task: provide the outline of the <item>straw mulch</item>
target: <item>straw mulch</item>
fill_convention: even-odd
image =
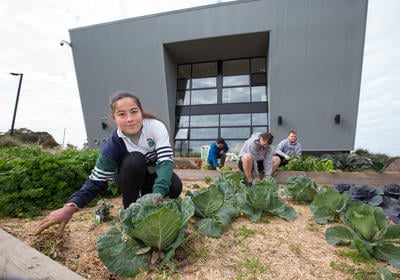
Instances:
[[[342,255],[350,249],[343,247],[334,247],[327,244],[325,237],[325,229],[333,225],[319,225],[314,222],[312,213],[308,205],[295,204],[289,201],[298,213],[296,220],[288,222],[274,216],[267,216],[263,222],[251,223],[244,217],[237,217],[230,227],[225,231],[220,239],[209,238],[192,232],[191,238],[184,247],[177,250],[175,257],[179,261],[179,265],[173,271],[143,272],[134,279],[185,279],[192,280],[225,279],[341,279],[375,279],[374,274],[379,267],[385,264],[374,260],[366,263],[357,264],[351,258]],[[72,219],[62,234],[57,234],[55,226],[36,236],[32,235],[40,220],[14,219],[0,219],[0,227],[24,242],[63,264],[70,269],[86,278],[99,280],[106,279],[126,279],[110,273],[97,256],[96,243],[98,236],[110,229],[110,223],[104,223],[95,226],[93,222],[95,207],[90,208],[86,207],[74,215]],[[113,204],[111,215],[114,222],[118,222],[118,211],[122,206],[120,198],[107,200],[107,204]],[[184,182],[185,187],[195,183],[201,186],[206,186],[204,182]],[[388,267],[394,272],[394,268]]]

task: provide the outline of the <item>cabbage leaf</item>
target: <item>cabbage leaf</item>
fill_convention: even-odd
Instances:
[[[326,232],[326,236],[327,242],[331,245],[344,245],[348,244],[350,248],[359,250],[360,253],[366,257],[373,257],[385,261],[397,269],[400,269],[400,247],[394,244],[400,244],[400,225],[394,225],[390,224],[388,219],[383,212],[382,208],[371,206],[367,204],[354,204],[348,208],[343,218],[344,225],[336,226],[328,228]]]
[[[199,219],[194,226],[197,231],[207,236],[215,238],[220,238],[223,231],[232,223],[232,219],[239,214],[236,201],[235,194],[229,186],[228,184],[221,184],[219,185],[213,184],[208,187],[199,191],[192,192],[188,191],[185,197],[191,197],[195,210],[195,216],[199,218]]]
[[[325,224],[339,219],[340,214],[344,212],[351,198],[347,192],[345,192],[342,194],[332,188],[321,188],[321,190],[315,195],[314,200],[310,203],[310,208],[314,215],[316,222],[320,224]]]
[[[141,270],[148,270],[153,269],[159,265],[163,265],[172,260],[176,249],[182,244],[189,221],[194,214],[194,206],[192,201],[189,197],[175,200],[165,199],[159,194],[147,194],[140,198],[125,209],[120,209],[120,229],[113,225],[109,231],[99,237],[96,246],[100,260],[104,263],[110,272],[126,277],[134,277]]]
[[[249,188],[245,188],[243,192],[238,192],[236,195],[240,209],[247,217],[252,222],[257,222],[265,212],[274,215],[276,215],[288,221],[294,220],[297,215],[293,207],[287,204],[279,195],[279,188],[274,178],[269,177],[265,180],[257,181],[253,182],[253,186]]]

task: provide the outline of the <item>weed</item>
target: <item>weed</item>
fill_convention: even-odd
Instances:
[[[294,254],[299,255],[300,255],[301,251],[301,250],[297,245],[291,244],[290,243],[289,248]]]
[[[261,275],[270,270],[270,266],[271,265],[262,263],[258,257],[252,256],[254,257],[247,258],[239,263],[239,265],[243,267],[246,270],[238,276],[237,279],[246,279],[253,278],[253,277],[258,279],[260,277],[255,277]],[[252,277],[249,276],[254,276]]]
[[[239,228],[239,231],[234,233],[234,237],[238,237],[241,236],[245,238],[246,238],[253,235],[257,234],[257,231],[255,230],[250,229],[243,225],[243,226]]]
[[[321,229],[320,228],[319,226],[311,225],[307,227],[307,230],[311,232],[317,232]]]

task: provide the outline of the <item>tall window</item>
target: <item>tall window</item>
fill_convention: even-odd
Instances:
[[[264,57],[229,60],[178,65],[176,125],[175,130],[175,153],[182,156],[195,154],[199,154],[201,146],[208,145],[219,137],[223,137],[229,145],[231,152],[238,153],[242,143],[254,133],[268,131],[268,115],[266,61]]]

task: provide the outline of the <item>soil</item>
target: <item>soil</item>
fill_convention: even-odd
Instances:
[[[400,277],[400,272],[382,262],[375,260],[363,260],[356,252],[344,247],[335,247],[328,244],[325,238],[325,230],[332,225],[318,225],[315,221],[308,205],[301,205],[288,201],[298,213],[298,217],[293,221],[288,222],[276,216],[265,216],[262,222],[254,223],[249,222],[245,217],[238,217],[219,239],[210,238],[193,233],[189,241],[176,251],[175,258],[178,262],[178,266],[173,270],[164,271],[142,272],[135,279],[186,279],[190,280],[215,279],[356,279],[376,279],[375,274],[379,267],[386,266],[394,273],[396,277]],[[65,229],[63,233],[58,233],[55,225],[37,236],[33,234],[39,222],[48,212],[36,220],[4,218],[0,220],[0,227],[30,246],[58,261],[71,270],[76,272],[87,279],[110,279],[117,280],[134,278],[123,278],[109,272],[98,257],[96,249],[97,238],[110,229],[110,223],[118,221],[118,209],[122,208],[121,197],[106,200],[107,204],[113,205],[110,221],[95,226],[93,217],[96,207],[86,207],[75,214]],[[183,183],[186,188],[194,183],[204,187],[208,186],[203,181],[187,181]]]

